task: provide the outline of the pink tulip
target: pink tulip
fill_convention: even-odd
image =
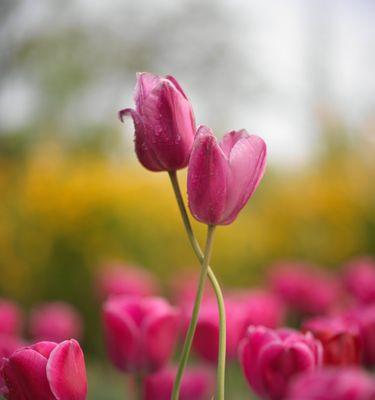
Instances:
[[[43,304],[33,310],[30,319],[30,332],[35,341],[49,341],[60,342],[71,338],[80,339],[83,331],[83,325],[81,317],[77,311],[70,304],[62,302],[52,302]]]
[[[18,336],[21,334],[23,322],[23,314],[17,304],[9,300],[4,299],[0,299],[0,334]]]
[[[209,369],[198,367],[193,368],[187,368],[184,373],[181,385],[179,400],[211,400],[214,389],[215,379],[213,372]],[[144,384],[144,400],[170,400],[174,381],[176,373],[176,369],[173,367],[168,367],[147,377]]]
[[[283,262],[273,266],[270,278],[271,287],[274,291],[292,311],[305,315],[326,314],[335,307],[339,297],[339,289],[335,281],[328,275],[314,266],[305,263]]]
[[[173,171],[187,167],[195,133],[195,122],[191,105],[187,97],[178,83],[172,76],[163,77],[147,73],[138,73],[137,78],[137,84],[135,90],[135,110],[127,108],[119,112],[119,116],[122,121],[125,116],[132,116],[135,128],[135,149],[139,160],[144,167],[152,171]]]
[[[267,399],[276,400],[283,399],[287,391],[289,383],[299,374],[306,371],[312,371],[321,365],[322,359],[322,349],[319,341],[315,340],[313,336],[309,333],[304,335],[291,329],[278,331],[259,326],[257,327],[251,326],[248,330],[246,338],[241,342],[239,354],[240,354],[240,360],[246,379],[254,391],[263,399]]]
[[[112,296],[121,295],[141,296],[142,297],[155,295],[158,291],[157,285],[151,273],[144,269],[132,266],[117,264],[110,264],[103,269],[98,276],[97,283],[97,289],[100,299],[105,300]]]
[[[223,225],[230,224],[237,216],[257,187],[264,173],[266,162],[266,145],[260,137],[254,135],[250,135],[244,130],[228,132],[219,143],[210,129],[204,126],[199,126],[189,162],[187,186],[190,210],[196,219],[204,223],[212,225]]]
[[[362,370],[351,368],[341,368],[339,369],[327,368],[322,369],[300,375],[291,385],[286,400],[375,400],[375,379]]]
[[[362,359],[365,365],[371,367],[375,366],[375,304],[365,307],[361,307],[355,310],[350,311],[347,315],[347,318],[352,321],[358,325],[363,349],[362,355]]]
[[[216,363],[218,354],[219,342],[219,318],[216,301],[205,301],[201,306],[199,317],[193,342],[193,348],[203,359],[212,363]],[[242,338],[245,327],[245,316],[244,311],[237,301],[233,301],[228,298],[225,303],[226,315],[226,348],[228,360],[233,360],[237,357],[237,353],[239,342]]]
[[[51,342],[40,342],[32,346],[23,348],[13,353],[9,358],[5,359],[1,374],[6,384],[6,388],[5,397],[10,400],[85,400],[87,395],[87,386],[85,365],[83,353],[78,343],[73,339],[58,344]]]
[[[344,282],[348,290],[359,302],[367,304],[371,303],[375,303],[375,260],[369,257],[363,257],[352,260],[345,267]]]
[[[161,298],[137,298],[126,296],[117,296],[110,299],[103,305],[103,320],[108,354],[113,364],[121,371],[146,373],[155,372],[166,364],[171,356],[177,339],[179,328],[179,316],[177,310]]]
[[[324,364],[329,365],[348,365],[359,364],[361,355],[361,344],[358,327],[350,321],[340,317],[316,317],[306,321],[303,325],[303,330],[312,332],[315,337],[321,341],[324,349]]]

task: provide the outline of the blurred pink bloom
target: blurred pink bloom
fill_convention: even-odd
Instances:
[[[48,341],[61,342],[70,338],[80,339],[83,332],[83,323],[80,315],[76,309],[68,303],[60,302],[53,302],[40,305],[32,311],[30,319],[30,331],[31,335],[35,341]]]
[[[26,345],[22,340],[15,336],[7,335],[0,334],[0,372],[1,372],[7,357],[8,358],[17,350]],[[0,373],[0,395],[4,395],[7,391],[4,381]]]
[[[85,363],[83,353],[78,343],[73,339],[58,344],[51,342],[41,342],[37,343],[32,346],[20,349],[13,353],[9,358],[5,359],[1,372],[1,374],[6,384],[6,388],[5,397],[10,400],[85,400],[87,393],[87,385]]]
[[[347,313],[347,318],[352,321],[358,325],[363,349],[362,354],[362,359],[365,365],[371,367],[375,366],[375,304],[365,307],[363,306],[355,310],[353,310]]]
[[[306,371],[312,371],[321,365],[322,361],[322,348],[320,342],[316,340],[310,333],[304,335],[297,331],[291,329],[287,329],[278,331],[269,329],[261,326],[256,327],[252,326],[248,329],[247,335],[241,342],[239,354],[240,362],[247,380],[254,391],[263,399],[267,399],[276,400],[283,399],[287,391],[289,383],[299,374]]]
[[[245,317],[245,323],[246,327],[250,325],[261,325],[270,328],[275,328],[282,325],[285,316],[284,307],[281,301],[275,294],[262,290],[259,289],[241,293],[240,291],[238,295],[239,306],[243,309]]]
[[[306,321],[303,325],[303,331],[311,331],[315,337],[321,341],[324,349],[324,364],[329,365],[348,365],[359,364],[361,356],[361,342],[357,325],[341,317],[316,317]]]
[[[348,290],[359,302],[368,304],[369,303],[375,303],[375,260],[369,257],[363,257],[352,260],[345,267],[344,278],[344,282]]]
[[[161,298],[137,298],[126,296],[117,296],[109,299],[103,306],[103,320],[108,354],[113,364],[120,370],[126,372],[138,372],[147,373],[154,372],[161,368],[167,363],[173,352],[177,339],[179,328],[179,316],[176,308],[172,307],[168,302]]]
[[[375,400],[375,379],[364,371],[359,369],[349,368],[342,368],[338,369],[330,368],[325,368],[300,375],[296,379],[291,385],[286,400]]]
[[[256,189],[264,174],[266,163],[266,145],[260,137],[254,135],[250,135],[244,130],[227,132],[219,144],[209,127],[200,126],[197,132],[189,162],[187,186],[190,210],[195,218],[204,223],[214,225],[224,225],[232,223]]]
[[[193,349],[205,360],[213,363],[217,362],[219,343],[219,317],[217,308],[217,304],[215,300],[209,300],[202,303],[197,324],[196,331],[193,342]],[[245,318],[244,311],[238,302],[227,298],[225,302],[226,316],[226,326],[227,332],[226,341],[227,349],[226,347],[228,361],[236,359],[239,342],[243,335],[245,327]]]
[[[9,300],[4,299],[0,299],[0,334],[19,336],[21,334],[23,322],[23,314],[21,310],[17,304]]]
[[[135,149],[138,159],[144,167],[152,171],[173,171],[187,167],[195,133],[195,122],[191,105],[187,97],[178,83],[172,76],[163,77],[148,73],[138,73],[135,91],[135,109],[127,108],[119,112],[119,116],[122,122],[125,116],[131,116],[135,127]]]
[[[288,263],[279,263],[274,266],[271,272],[270,279],[271,286],[274,290],[291,310],[303,314],[325,314],[333,308],[338,299],[340,294],[338,285],[331,277],[312,265],[301,263],[290,262]]]
[[[200,367],[193,367],[185,369],[181,385],[179,400],[210,400],[214,391],[215,379],[213,371],[209,369]],[[172,367],[168,367],[152,375],[146,377],[144,385],[144,400],[170,400],[177,368]]]
[[[156,294],[158,290],[155,280],[150,272],[141,268],[132,266],[117,264],[110,264],[105,267],[98,276],[97,283],[97,288],[99,296],[102,300],[105,300],[111,296],[121,295],[140,296],[151,296]]]

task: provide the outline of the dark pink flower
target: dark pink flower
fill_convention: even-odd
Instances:
[[[23,322],[23,314],[21,310],[17,304],[9,300],[4,299],[0,299],[0,334],[18,336],[21,334]]]
[[[187,97],[178,83],[172,76],[163,77],[147,73],[138,73],[137,78],[137,84],[135,90],[135,110],[128,108],[120,111],[119,115],[121,120],[128,115],[132,117],[135,129],[135,148],[138,159],[144,167],[152,171],[173,171],[187,167],[195,133],[195,122],[191,105]]]
[[[342,368],[338,369],[330,368],[325,368],[299,375],[291,385],[286,400],[375,400],[375,379],[364,371],[359,369],[349,368]]]
[[[200,126],[197,131],[189,163],[187,185],[190,210],[196,219],[204,223],[212,225],[226,225],[234,221],[240,211],[245,205],[258,186],[263,176],[266,163],[266,145],[260,137],[254,135],[250,135],[244,130],[228,132],[219,143],[210,129],[204,126]]]
[[[321,341],[324,349],[324,364],[329,365],[348,365],[359,364],[361,357],[361,342],[357,325],[341,317],[316,317],[306,321],[303,325],[303,330],[312,332],[315,337]]]
[[[348,290],[359,302],[368,304],[371,303],[375,303],[375,260],[369,257],[362,257],[353,260],[345,266],[344,278],[344,282]]]
[[[211,400],[214,389],[215,379],[213,371],[209,369],[200,367],[194,367],[185,369],[182,381],[179,399],[182,400]],[[144,400],[170,400],[177,368],[172,367],[168,367],[152,375],[146,377],[144,385]]]
[[[339,288],[334,280],[328,275],[321,270],[309,264],[292,262],[283,262],[273,266],[270,277],[271,287],[280,297],[291,310],[303,314],[325,314],[331,310],[335,305],[340,295]]]
[[[43,304],[33,310],[30,319],[30,333],[35,341],[49,341],[60,342],[71,338],[80,339],[83,331],[83,323],[80,315],[76,309],[68,303],[60,302],[52,302]]]
[[[1,372],[6,385],[5,397],[10,400],[85,400],[87,395],[87,387],[86,372],[83,352],[77,342],[73,339],[58,344],[51,342],[41,342],[29,347],[22,348],[13,353],[9,358],[5,359]]]
[[[150,296],[155,295],[158,291],[157,285],[151,273],[144,269],[132,266],[117,264],[112,264],[105,266],[98,276],[97,283],[97,289],[100,299],[105,300],[112,296],[121,295],[142,296]]]
[[[247,335],[241,342],[239,354],[240,362],[246,378],[252,388],[261,398],[275,400],[283,399],[290,383],[298,374],[308,371],[312,371],[321,365],[322,359],[322,350],[320,342],[316,340],[310,333],[304,335],[299,332],[290,329],[277,331],[260,326],[256,327],[252,326],[248,329]]]
[[[193,343],[194,350],[205,360],[213,363],[217,362],[219,343],[219,318],[216,301],[209,300],[202,303],[199,316]],[[239,342],[242,338],[245,326],[245,316],[244,311],[238,302],[227,298],[225,302],[226,316],[226,344],[227,358],[232,361],[237,357],[237,353]]]
[[[166,364],[171,356],[177,339],[179,328],[179,316],[176,308],[172,307],[163,298],[143,298],[124,296],[117,296],[109,299],[103,306],[103,320],[108,354],[113,364],[123,372],[139,372],[146,373],[155,372]]]

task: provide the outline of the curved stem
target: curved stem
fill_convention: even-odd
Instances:
[[[212,251],[213,238],[215,226],[210,225],[208,226],[205,250],[204,256],[200,273],[199,281],[191,318],[185,340],[174,384],[172,396],[172,400],[178,400],[183,373],[187,363],[193,340],[198,320],[200,306],[202,301],[208,266]]]
[[[223,400],[225,393],[225,374],[226,352],[226,320],[224,300],[220,285],[216,278],[214,273],[208,265],[208,276],[210,280],[216,296],[219,312],[219,348],[217,374],[217,400]],[[171,171],[169,174],[174,192],[189,240],[192,247],[200,263],[202,264],[204,258],[203,253],[193,231],[186,209],[180,189],[177,175],[175,171]]]

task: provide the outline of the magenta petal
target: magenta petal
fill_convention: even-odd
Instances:
[[[41,342],[35,343],[34,345],[30,346],[30,348],[36,351],[48,359],[52,351],[57,345],[57,343],[48,341],[43,341]]]
[[[85,363],[83,353],[77,341],[71,339],[61,343],[52,351],[47,364],[47,376],[51,389],[57,400],[85,400],[87,395],[87,383]]]
[[[170,308],[169,310],[165,310],[159,313],[149,316],[147,321],[145,321],[143,343],[145,354],[146,354],[147,364],[144,368],[149,372],[153,372],[165,365],[172,355],[177,340],[179,329],[179,320],[177,312]]]
[[[160,82],[163,78],[157,75],[150,73],[144,72],[142,73],[137,73],[137,81],[135,90],[134,99],[136,105],[137,111],[141,112],[143,102],[148,96],[151,92]]]
[[[187,187],[189,200],[189,206],[191,211],[195,218],[202,222],[214,225],[220,223],[223,214],[225,210],[227,191],[227,163],[225,155],[217,143],[216,139],[212,132],[208,127],[200,126],[197,131],[196,137],[190,159],[189,163]]]
[[[7,399],[12,400],[56,400],[50,389],[46,374],[47,359],[39,353],[31,349],[26,348],[15,352],[5,363],[2,370],[2,374],[8,390]]]

